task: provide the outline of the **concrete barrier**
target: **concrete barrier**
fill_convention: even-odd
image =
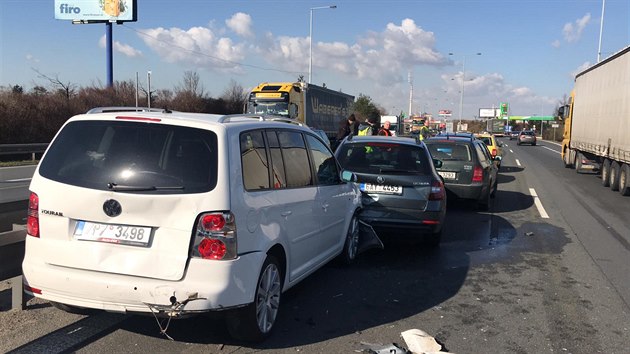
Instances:
[[[0,280],[5,281],[11,286],[12,300],[12,309],[24,309],[26,304],[23,288],[23,282],[21,268],[21,264],[23,260],[26,232],[24,225],[13,225],[13,231],[0,233],[0,267]]]

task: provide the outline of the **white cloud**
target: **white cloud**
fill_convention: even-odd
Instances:
[[[532,91],[530,88],[524,87],[519,87],[511,90],[513,97],[531,97],[532,95]]]
[[[229,29],[233,31],[238,35],[243,37],[250,38],[254,36],[251,28],[252,24],[252,20],[250,15],[241,12],[237,12],[239,13],[234,14],[231,18],[225,21],[225,22]]]
[[[576,75],[581,72],[585,70],[591,66],[593,64],[588,61],[582,64],[573,71],[570,74],[572,78],[575,78]]]
[[[129,45],[123,44],[117,41],[113,41],[113,50],[131,58],[143,56],[141,51],[136,49]],[[106,47],[106,37],[102,36],[99,41],[99,45],[102,49]]]
[[[443,65],[447,62],[442,55],[434,49],[435,43],[434,33],[422,30],[412,19],[404,19],[399,26],[390,22],[382,32],[368,32],[356,43],[352,44],[337,42],[327,43],[317,41],[313,43],[313,56],[312,60],[314,68],[327,68],[347,75],[356,79],[372,79],[377,84],[384,85],[404,81],[403,74],[407,68],[417,65]],[[272,34],[268,33],[262,43],[257,46],[257,50],[270,63],[285,62],[287,70],[304,72],[308,70],[309,56],[309,37],[283,37],[274,38]]]
[[[206,68],[235,72],[243,71],[237,63],[245,61],[245,43],[234,43],[231,38],[217,36],[209,27],[195,27],[185,30],[178,28],[161,28],[148,29],[141,31],[146,35],[141,37],[147,46],[148,46],[167,62],[174,63],[184,63]]]
[[[559,48],[561,44],[559,40],[554,40],[551,44],[551,46],[555,48]]]
[[[577,20],[573,23],[566,23],[563,28],[562,31],[565,40],[570,43],[577,42],[581,37],[582,33],[584,29],[591,19],[591,15],[592,14],[588,13],[581,18]]]
[[[381,106],[396,113],[408,110],[409,86],[407,82],[408,68],[431,71],[430,67],[441,67],[453,63],[436,49],[436,37],[434,33],[423,29],[411,19],[405,19],[398,23],[389,23],[379,31],[367,31],[354,42],[334,42],[313,41],[313,66],[315,74],[325,69],[327,75],[338,75],[341,82],[348,81],[342,89],[355,95],[361,93],[369,95]],[[218,28],[212,23],[206,27],[194,27],[189,29],[171,28],[155,28],[142,31],[146,35],[141,37],[156,54],[167,62],[184,64],[206,69],[242,73],[250,69],[239,64],[250,64],[253,56],[264,61],[262,67],[307,75],[309,63],[309,36],[277,36],[270,32],[253,36],[252,19],[248,14],[238,13],[225,21],[226,28]],[[540,111],[541,104],[548,105],[550,100],[536,95],[534,91],[526,87],[515,87],[507,83],[502,75],[494,73],[480,75],[466,71],[464,117],[471,117],[482,107],[489,107],[500,102],[509,102],[516,112],[527,114]],[[461,83],[461,73],[443,75],[441,87],[427,87],[423,84],[417,84],[414,90],[414,113],[418,111],[419,106],[434,105],[427,110],[450,109],[456,112],[459,106]],[[580,33],[590,17],[576,21],[576,25],[569,32]],[[229,32],[239,36],[228,37]],[[378,89],[387,86],[386,90]],[[315,75],[315,83],[319,76]]]
[[[31,54],[27,54],[26,56],[26,60],[30,62],[39,63],[40,61],[40,60],[36,58]]]

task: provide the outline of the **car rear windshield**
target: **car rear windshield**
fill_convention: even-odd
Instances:
[[[430,165],[432,164],[424,148],[412,145],[392,143],[374,142],[344,144],[339,148],[338,159],[343,168],[354,172],[365,173],[389,173],[393,174],[400,173],[411,173],[428,174],[432,171]]]
[[[492,138],[490,137],[478,137],[478,139],[482,141],[483,142],[485,143],[483,144],[489,145],[487,146],[493,145],[492,142]]]
[[[174,194],[207,192],[216,186],[217,176],[217,135],[210,131],[186,127],[140,122],[116,121],[75,121],[66,125],[54,140],[41,163],[39,171],[41,175],[52,180],[85,188],[135,193],[164,194]]]
[[[468,162],[472,161],[472,155],[471,150],[469,144],[462,143],[448,142],[432,142],[426,144],[432,157],[444,161],[461,161]]]
[[[533,136],[535,135],[533,131],[523,131],[522,134],[525,135]]]

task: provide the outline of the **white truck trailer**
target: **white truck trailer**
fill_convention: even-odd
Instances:
[[[602,185],[618,191],[623,195],[630,195],[630,47],[627,47],[617,53],[581,72],[576,75],[574,88],[568,105],[559,108],[559,115],[565,119],[565,125],[562,146],[562,156],[565,167],[575,168],[578,173],[589,172],[601,172]]]

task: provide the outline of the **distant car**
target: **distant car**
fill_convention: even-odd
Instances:
[[[498,142],[494,134],[487,133],[475,134],[477,139],[481,140],[486,146],[496,164],[498,168],[500,168],[503,153],[501,148],[503,143]]]
[[[520,131],[518,130],[514,130],[516,131],[511,131],[510,134],[509,139],[512,140],[517,139],[519,135]]]
[[[534,131],[529,130],[525,130],[520,132],[518,138],[517,145],[528,144],[535,146],[537,142],[537,139]]]
[[[363,209],[359,219],[370,224],[379,235],[384,234],[388,236],[394,232],[401,236],[406,235],[419,238],[432,246],[437,246],[440,242],[446,210],[446,192],[442,180],[436,171],[433,159],[421,140],[404,137],[370,136],[353,136],[345,139],[336,150],[335,155],[345,172],[351,171],[362,194]]]
[[[437,168],[437,172],[443,177],[446,189],[450,197],[454,196],[458,198],[476,201],[478,208],[484,210],[489,209],[490,198],[494,197],[497,189],[497,167],[493,162],[493,158],[483,142],[473,137],[446,135],[429,138],[424,141],[434,159],[442,161],[441,166]]]

